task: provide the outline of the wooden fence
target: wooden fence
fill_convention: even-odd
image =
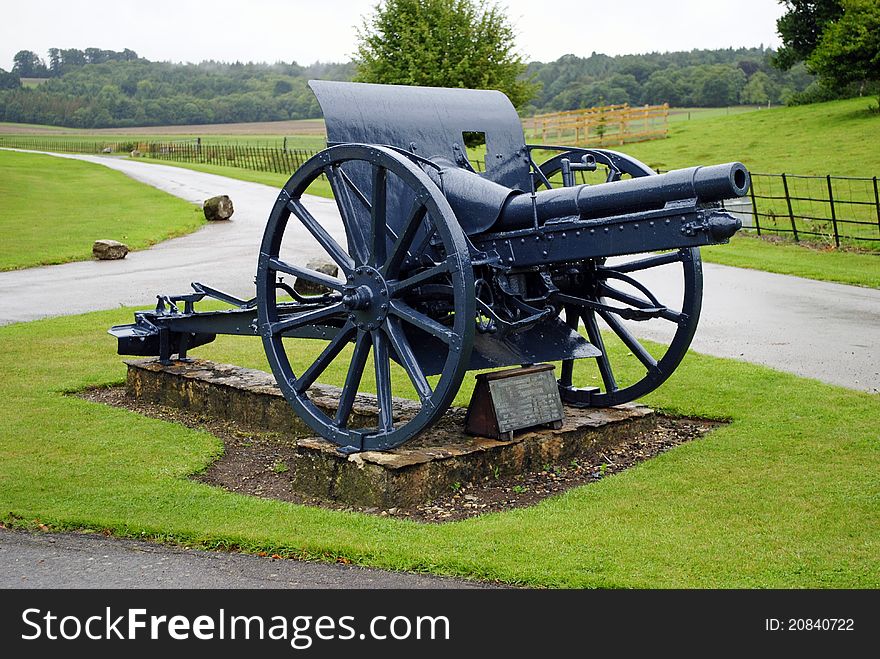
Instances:
[[[669,104],[653,106],[631,107],[627,104],[596,107],[546,114],[523,119],[523,127],[528,141],[547,143],[558,143],[582,146],[607,146],[665,138],[668,130]]]

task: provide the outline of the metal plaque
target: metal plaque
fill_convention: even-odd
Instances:
[[[491,380],[488,383],[497,420],[498,431],[502,433],[554,422],[563,419],[563,410],[557,383],[552,370],[548,369],[543,371],[520,374],[510,377]]]

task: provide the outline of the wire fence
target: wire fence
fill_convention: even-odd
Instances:
[[[810,176],[787,174],[763,174],[753,173],[751,190],[748,198],[751,203],[751,220],[743,224],[754,229],[758,235],[769,234],[788,236],[795,241],[807,240],[832,244],[836,247],[843,245],[880,248],[880,196],[877,177]]]
[[[762,235],[771,234],[799,241],[819,242],[830,246],[880,250],[880,196],[877,177],[809,176],[801,175],[752,173],[752,185],[748,196],[723,202],[725,209],[741,218],[745,228]],[[79,153],[131,154],[162,161],[228,166],[263,172],[290,175],[318,151],[271,146],[253,146],[245,144],[201,144],[199,139],[173,142],[91,141],[83,139],[32,137],[0,134],[0,147]],[[476,159],[471,162],[477,172],[485,171],[483,160]]]

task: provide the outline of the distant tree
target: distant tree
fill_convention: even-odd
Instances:
[[[777,20],[777,31],[782,40],[782,46],[776,53],[775,64],[786,71],[799,61],[805,61],[817,46],[827,24],[841,16],[843,10],[840,0],[779,0],[787,9],[786,13]]]
[[[42,59],[34,52],[27,50],[22,50],[14,55],[13,60],[14,63],[12,71],[20,77],[45,77],[48,72]]]
[[[836,20],[827,25],[818,44],[807,60],[807,67],[819,76],[826,85],[843,86],[854,83],[858,84],[860,96],[869,82],[880,82],[880,4],[875,0],[843,0],[843,14]],[[878,88],[878,108],[880,108],[880,88]]]
[[[746,76],[740,68],[727,67],[722,65],[712,65],[705,71],[706,75],[699,90],[700,105],[716,107],[722,107],[737,104],[740,94],[746,83]]]
[[[0,89],[16,89],[20,87],[20,77],[15,73],[7,72],[0,67]]]
[[[743,88],[740,94],[740,102],[744,104],[757,105],[765,105],[772,101],[773,89],[773,83],[769,76],[762,71],[756,71],[749,79]]]
[[[108,60],[108,54],[112,51],[107,51],[92,47],[85,49],[84,53],[85,59],[88,64],[97,64],[102,63]]]
[[[650,76],[643,87],[642,94],[643,102],[651,104],[669,103],[671,105],[682,105],[684,98],[684,90],[679,71],[674,69],[656,71]]]
[[[738,68],[740,68],[747,77],[750,77],[760,69],[760,63],[753,60],[740,60],[737,64]]]
[[[85,53],[79,49],[61,49],[60,54],[61,52],[62,71],[65,73],[75,68],[81,67],[86,65],[87,61]]]
[[[293,87],[292,83],[288,80],[280,79],[275,82],[273,90],[273,95],[277,96],[288,93],[292,91]]]
[[[48,52],[49,58],[49,72],[53,77],[57,77],[61,75],[61,53],[59,48],[50,48]]]
[[[515,49],[515,32],[502,9],[487,0],[382,0],[358,32],[357,81],[392,84],[489,89],[497,89],[507,94],[515,106],[521,106],[536,94],[536,84],[521,78],[527,67]]]

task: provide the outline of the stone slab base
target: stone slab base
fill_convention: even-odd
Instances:
[[[562,428],[519,432],[508,442],[464,434],[464,409],[451,409],[440,423],[404,445],[388,452],[368,451],[345,456],[338,453],[335,445],[315,435],[293,412],[278,389],[272,376],[265,372],[196,359],[164,366],[154,359],[128,361],[127,390],[135,398],[236,422],[245,429],[272,432],[279,440],[296,448],[288,467],[293,489],[304,495],[357,505],[384,508],[416,505],[430,500],[456,485],[541,470],[547,465],[566,464],[573,459],[594,455],[652,424],[653,410],[633,403],[605,409],[581,409],[566,407]],[[352,426],[376,426],[375,396],[359,394],[354,404]],[[333,415],[340,390],[335,387],[316,385],[309,391],[312,401]],[[394,399],[394,418],[404,418],[417,412],[418,405],[409,400]]]

